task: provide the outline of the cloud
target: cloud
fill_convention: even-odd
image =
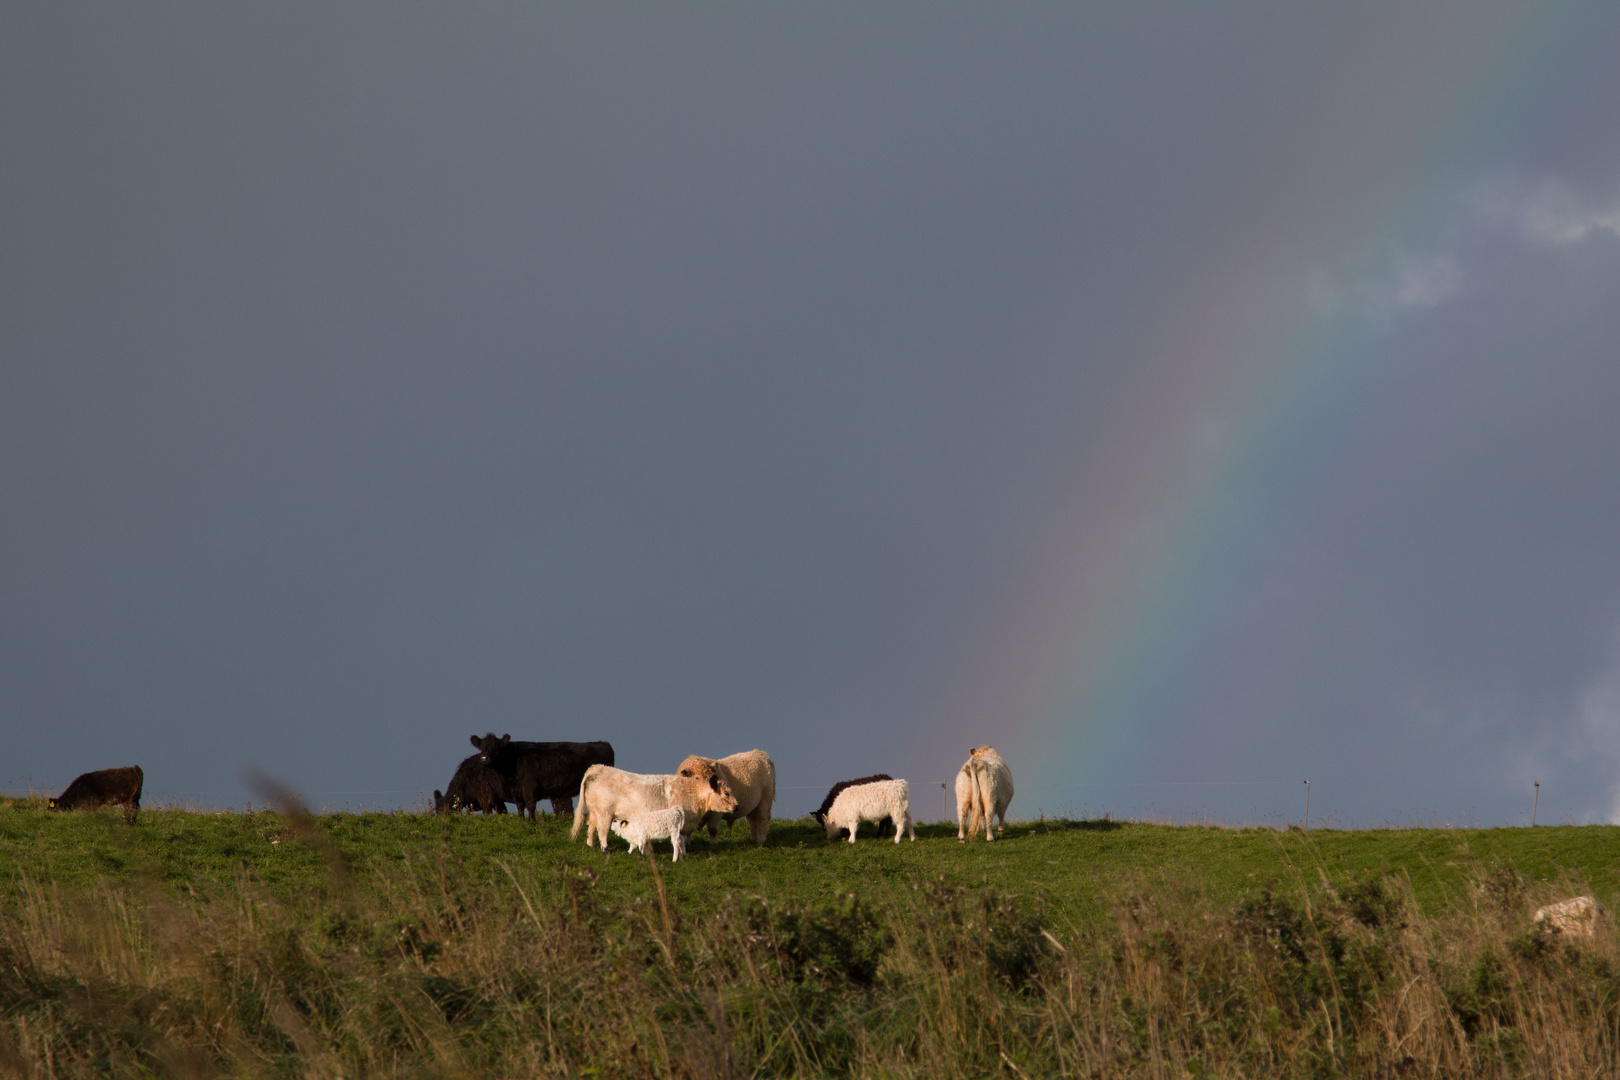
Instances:
[[[1406,311],[1434,308],[1457,296],[1463,289],[1464,281],[1458,259],[1450,252],[1424,253],[1397,251],[1386,257],[1374,271],[1336,280],[1319,268],[1312,271],[1307,283],[1307,299],[1313,310],[1326,315],[1349,309],[1384,316]]]
[[[1463,267],[1486,246],[1506,238],[1521,244],[1567,247],[1605,234],[1620,240],[1620,196],[1606,200],[1589,197],[1559,178],[1548,176],[1533,182],[1504,175],[1474,186],[1462,196],[1463,219],[1446,224],[1447,239],[1426,249],[1396,247],[1356,269],[1333,275],[1317,267],[1307,279],[1306,298],[1313,311],[1326,315],[1350,312],[1385,318],[1402,313],[1435,308],[1463,294],[1472,278]]]
[[[1557,177],[1544,177],[1533,184],[1513,179],[1500,179],[1478,186],[1466,199],[1476,219],[1488,227],[1509,229],[1529,242],[1562,246],[1578,243],[1595,235],[1607,233],[1620,240],[1620,197],[1604,201],[1587,197]]]
[[[1395,263],[1383,287],[1386,294],[1384,302],[1387,307],[1397,310],[1433,308],[1456,296],[1462,289],[1462,275],[1455,255],[1443,254],[1430,255],[1403,254]]]

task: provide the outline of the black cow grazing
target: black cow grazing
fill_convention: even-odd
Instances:
[[[123,805],[125,822],[134,825],[138,811],[144,782],[144,774],[139,765],[87,772],[75,778],[61,795],[49,801],[49,808],[56,810],[68,810],[109,805]]]
[[[811,816],[820,824],[825,825],[826,817],[838,795],[847,788],[873,782],[894,779],[890,775],[880,773],[855,779],[838,782],[830,790],[817,811],[812,812]],[[876,835],[882,836],[886,828],[892,833],[893,829],[893,820],[885,816],[876,826]]]
[[[486,766],[501,774],[506,784],[507,798],[517,804],[519,814],[526,812],[532,820],[536,815],[536,803],[543,798],[550,799],[554,814],[564,815],[573,813],[573,798],[578,792],[585,772],[592,764],[615,765],[613,746],[606,742],[513,742],[509,734],[498,737],[490,733],[482,737],[470,736],[470,742],[481,752],[478,756]]]
[[[444,794],[434,790],[434,809],[436,813],[462,812],[466,811],[505,814],[507,797],[504,779],[500,774],[484,765],[480,755],[475,754],[463,760],[459,765]]]

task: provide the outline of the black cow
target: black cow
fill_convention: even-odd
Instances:
[[[480,752],[479,757],[486,766],[501,774],[506,785],[507,798],[517,804],[519,813],[535,818],[538,799],[549,798],[554,814],[572,814],[573,797],[577,794],[585,772],[592,764],[615,765],[614,750],[608,742],[513,742],[509,734],[498,737],[490,733],[482,737],[472,735],[469,740]]]
[[[125,822],[134,825],[139,807],[145,776],[139,765],[87,772],[75,778],[61,795],[48,801],[52,810],[68,810],[112,804],[123,805]]]
[[[480,754],[475,754],[463,760],[459,765],[444,794],[434,790],[434,809],[437,814],[464,811],[505,814],[507,795],[503,776],[483,764]]]
[[[826,817],[838,795],[847,788],[873,782],[894,779],[890,775],[880,773],[855,779],[838,782],[830,790],[817,811],[812,812],[811,816],[820,824],[825,825]],[[894,832],[892,818],[886,817],[877,823],[876,835],[882,836],[886,827],[890,833]]]

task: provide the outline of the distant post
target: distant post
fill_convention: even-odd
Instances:
[[[951,820],[953,816],[949,790],[947,782],[942,782],[941,787],[944,795],[945,807],[945,819],[947,823]]]
[[[1305,790],[1305,802],[1304,831],[1308,831],[1309,825],[1310,779],[1304,780]]]
[[[1539,789],[1540,783],[1539,779],[1534,781],[1534,791],[1531,827],[1534,828],[1536,823],[1536,816],[1539,800]]]

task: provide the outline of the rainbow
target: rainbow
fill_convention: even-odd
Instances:
[[[1358,397],[1356,354],[1370,332],[1366,318],[1312,309],[1302,273],[1387,247],[1389,237],[1447,207],[1489,159],[1487,134],[1509,101],[1523,102],[1540,63],[1562,55],[1575,28],[1571,5],[1527,5],[1460,20],[1436,9],[1404,9],[1424,25],[1384,42],[1379,54],[1335,89],[1336,109],[1315,138],[1275,164],[1232,229],[1234,244],[1218,262],[1195,269],[1148,332],[1127,348],[1134,374],[1112,390],[1107,408],[1081,426],[1066,459],[1073,480],[1034,528],[1025,568],[986,614],[974,652],[938,700],[952,746],[983,742],[986,730],[1018,771],[1020,786],[1051,810],[1080,804],[1084,790],[1124,774],[1162,728],[1165,691],[1220,613],[1226,583],[1264,525],[1276,490],[1331,449],[1325,437]]]

